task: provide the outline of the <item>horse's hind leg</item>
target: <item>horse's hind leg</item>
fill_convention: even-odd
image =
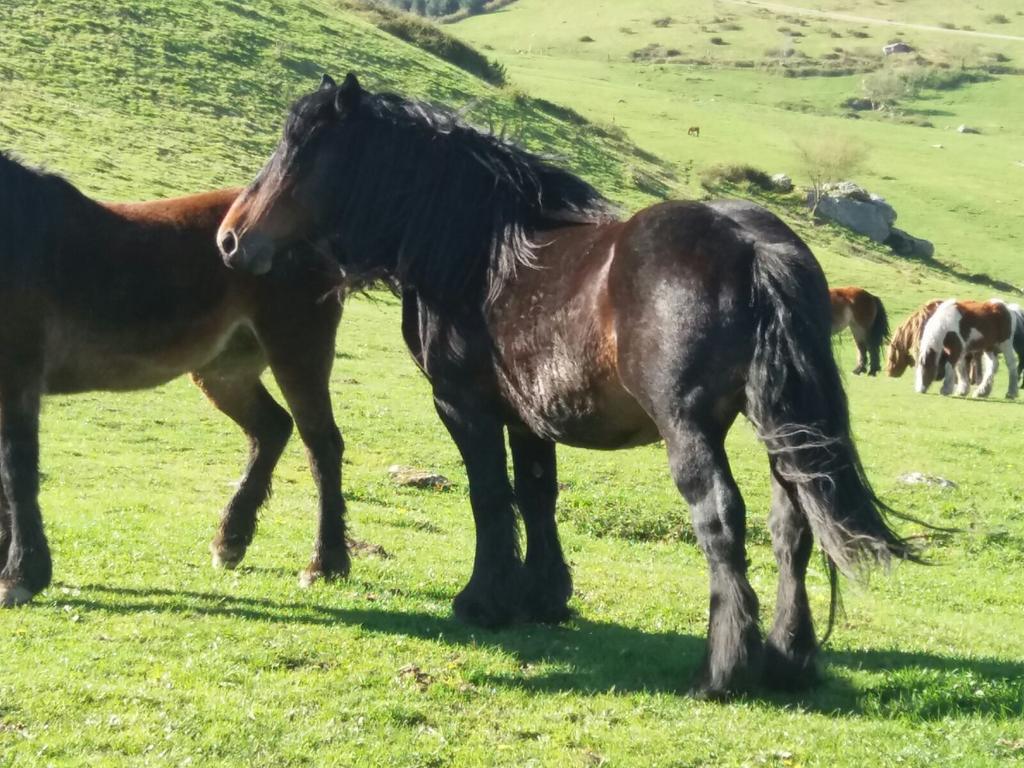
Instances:
[[[793,488],[780,480],[773,467],[772,488],[772,501],[769,521],[773,550],[779,570],[779,579],[774,622],[766,643],[764,662],[764,682],[770,687],[788,689],[807,687],[816,680],[817,674],[814,662],[817,646],[805,582],[808,564],[813,548],[813,537],[808,521],[796,504]]]
[[[699,423],[693,419],[678,418],[658,425],[667,443],[672,474],[677,486],[689,504],[697,540],[706,557],[710,571],[710,609],[707,654],[693,692],[698,697],[720,698],[750,687],[760,677],[761,639],[758,624],[758,600],[746,576],[747,563],[745,545],[745,505],[731,473],[724,448],[725,428],[717,424]]]
[[[38,503],[39,421],[40,395],[38,387],[18,380],[20,376],[14,375],[15,381],[0,382],[0,478],[7,504],[8,535],[7,556],[0,574],[0,607],[9,607],[26,602],[49,585],[52,575],[52,562]]]
[[[545,622],[559,622],[569,617],[567,604],[572,594],[572,578],[560,544],[555,517],[555,509],[558,490],[555,444],[528,433],[509,430],[509,441],[513,460],[516,502],[525,524],[527,544],[525,560],[525,582],[523,592],[523,610],[529,619]]]
[[[239,487],[223,511],[219,530],[210,546],[214,566],[233,569],[241,562],[255,534],[258,510],[270,495],[273,471],[289,439],[292,429],[292,419],[284,409],[275,401],[256,376],[232,378],[198,372],[192,378],[214,405],[243,429],[250,443],[249,461]]]
[[[1012,399],[1016,398],[1019,392],[1018,383],[1018,362],[1013,342],[1012,334],[1010,338],[1001,345],[1001,350],[1004,356],[1008,372],[1009,379],[1006,397]]]

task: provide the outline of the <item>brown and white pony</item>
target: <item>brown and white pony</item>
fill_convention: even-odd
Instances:
[[[231,568],[240,562],[255,532],[257,511],[269,494],[272,472],[297,422],[320,493],[320,526],[311,563],[303,574],[304,581],[348,572],[341,479],[342,440],[333,416],[328,386],[341,307],[338,265],[305,253],[301,261],[283,259],[265,276],[257,277],[225,267],[214,240],[218,225],[239,192],[235,188],[145,203],[106,204],[90,199],[61,177],[30,169],[0,151],[0,608],[26,602],[51,582],[52,565],[39,505],[39,414],[43,395],[153,388],[188,372],[213,404],[242,428],[251,446],[245,475],[225,510],[211,548],[215,565]],[[269,366],[293,415],[278,404],[259,380]]]
[[[830,288],[833,335],[849,327],[854,338],[858,354],[857,364],[852,373],[858,375],[863,373],[866,367],[870,376],[876,375],[880,369],[880,350],[890,335],[887,314],[882,301],[876,296],[862,288],[854,286]]]
[[[996,354],[1001,352],[1005,358],[1009,374],[1008,398],[1016,398],[1019,389],[1017,356],[1014,347],[1014,337],[1019,315],[999,299],[982,302],[947,299],[940,304],[925,325],[920,342],[920,351],[917,362],[915,390],[923,394],[938,376],[941,359],[946,355],[950,365],[946,368],[941,394],[966,395],[971,384],[966,357],[972,353],[982,353],[982,377],[974,392],[975,397],[987,397],[991,392],[997,364]]]

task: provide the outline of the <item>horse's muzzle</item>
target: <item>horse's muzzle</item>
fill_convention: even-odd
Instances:
[[[260,276],[269,272],[273,264],[275,248],[272,239],[258,232],[249,231],[239,234],[232,228],[218,232],[217,241],[223,260],[228,267]]]

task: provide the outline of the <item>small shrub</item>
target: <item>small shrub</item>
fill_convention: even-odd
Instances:
[[[862,30],[852,29],[848,31],[848,36],[861,39],[867,38],[870,36],[868,32]]]
[[[375,23],[381,30],[432,54],[494,85],[503,86],[507,80],[506,68],[501,64],[490,60],[474,48],[443,32],[433,24],[413,14],[390,12]]]
[[[773,189],[770,174],[748,165],[715,165],[705,168],[700,175],[700,184],[709,191],[714,191],[728,184],[747,184],[767,192]]]
[[[653,26],[660,28],[665,28],[671,25],[673,21],[672,17],[666,16],[657,18],[652,21]]]
[[[579,38],[579,42],[585,43],[589,43],[594,42],[594,38],[588,35],[584,35]]]
[[[720,29],[723,31],[741,31],[743,28],[741,24],[734,22],[728,22],[721,24]]]
[[[713,45],[717,45],[719,46],[728,44],[719,36],[715,36],[710,38],[709,42]]]
[[[635,34],[635,32],[632,28],[625,26],[619,28],[620,33],[624,34],[631,35]]]
[[[957,28],[955,24],[948,22],[940,22],[936,25],[943,29],[948,29],[952,30]]]

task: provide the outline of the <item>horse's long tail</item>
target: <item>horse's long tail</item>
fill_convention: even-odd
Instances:
[[[876,313],[868,334],[868,342],[871,349],[880,349],[888,340],[890,336],[890,331],[887,313],[883,303],[877,296],[872,296],[876,305]]]
[[[887,564],[892,558],[919,560],[914,547],[891,529],[885,517],[893,511],[877,498],[866,478],[851,435],[847,400],[830,343],[830,304],[825,278],[810,251],[793,244],[756,244],[753,268],[753,306],[757,321],[755,348],[746,386],[747,413],[767,447],[777,476],[794,487],[798,504],[829,559],[845,574],[857,574],[873,563]]]

